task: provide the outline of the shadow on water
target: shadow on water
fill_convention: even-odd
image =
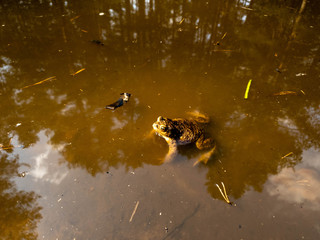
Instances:
[[[167,150],[166,143],[149,134],[152,124],[160,114],[170,117],[185,117],[188,110],[204,111],[212,117],[212,125],[209,130],[218,143],[217,153],[206,166],[200,164],[199,168],[207,168],[207,191],[215,198],[221,198],[215,183],[224,182],[233,198],[238,199],[250,188],[261,191],[269,176],[278,173],[283,167],[292,167],[301,162],[303,150],[311,148],[320,149],[319,99],[319,38],[309,37],[320,30],[310,25],[319,20],[317,3],[302,1],[270,1],[266,4],[256,1],[79,1],[21,1],[15,4],[5,1],[0,4],[1,16],[0,74],[1,94],[1,146],[10,146],[10,138],[17,137],[20,144],[27,148],[38,142],[38,133],[44,130],[50,138],[50,144],[62,147],[60,152],[70,168],[84,168],[93,176],[124,165],[127,170],[142,167],[146,164],[159,165]],[[29,205],[32,222],[40,218],[32,193],[17,193],[5,178],[17,198]],[[123,91],[132,93],[132,97],[127,105],[114,111],[105,110],[104,106],[115,101]],[[242,99],[248,79],[253,79],[248,100]],[[54,76],[56,77],[33,87],[22,88]],[[1,165],[1,169],[7,168],[8,163],[6,155],[2,155],[5,160]],[[196,153],[186,151],[189,159]],[[10,202],[11,196],[3,195],[10,198],[3,201]],[[295,92],[289,94],[283,91]]]
[[[178,234],[179,236],[179,229],[183,227],[188,220],[194,217],[197,213],[200,207],[200,205],[197,205],[191,214],[187,216],[183,219],[181,223],[174,227],[174,229],[170,231],[170,233],[163,238],[161,239],[164,240],[169,238],[173,238],[175,239],[179,237]]]

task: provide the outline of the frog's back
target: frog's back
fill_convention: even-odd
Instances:
[[[176,134],[174,138],[176,139],[178,144],[183,145],[188,144],[194,142],[203,134],[203,130],[202,129],[195,120],[188,120],[186,119],[178,118],[176,119],[172,119],[173,123],[172,125],[173,129],[176,129],[172,132],[176,132]]]

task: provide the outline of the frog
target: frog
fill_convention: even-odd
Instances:
[[[211,156],[214,152],[216,147],[215,141],[210,137],[205,137],[204,125],[208,124],[211,121],[207,115],[196,112],[190,112],[191,117],[187,119],[185,118],[170,118],[159,116],[152,126],[155,133],[159,136],[165,139],[168,145],[169,150],[164,160],[165,163],[171,162],[175,158],[178,153],[178,146],[194,143],[199,150],[210,149],[210,151],[200,157],[194,164],[194,166],[201,162],[206,164]]]

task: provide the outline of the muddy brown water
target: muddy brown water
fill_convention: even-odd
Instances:
[[[218,1],[129,1],[76,1],[23,0],[19,1],[0,1],[0,106],[1,110],[0,159],[0,239],[258,239],[320,239],[320,114],[319,53],[320,49],[319,4],[315,1]],[[169,148],[164,140],[150,133],[156,117],[187,117],[189,111],[199,111],[209,115],[212,121],[205,131],[216,140],[217,150],[207,164],[192,165],[202,153],[193,146],[180,147],[178,156],[169,165],[161,163]],[[117,100],[122,92],[132,93],[130,101],[114,111],[106,110],[104,106]],[[227,194],[233,204],[229,205],[225,202],[216,185],[222,186],[221,181],[225,184]],[[248,99],[243,99],[249,79],[253,81],[249,90]]]

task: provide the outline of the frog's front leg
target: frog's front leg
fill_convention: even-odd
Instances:
[[[164,160],[165,163],[171,162],[177,155],[178,153],[177,143],[176,141],[168,140],[167,141],[169,148],[169,150]]]

